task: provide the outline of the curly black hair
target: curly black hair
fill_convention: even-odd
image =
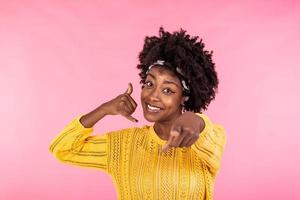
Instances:
[[[159,32],[159,37],[155,36],[146,36],[145,39],[143,48],[139,55],[139,63],[137,67],[140,71],[139,75],[141,79],[140,83],[144,85],[147,74],[146,73],[149,66],[159,60],[163,60],[167,63],[166,67],[180,77],[188,81],[190,90],[189,99],[185,102],[184,107],[185,111],[201,112],[202,110],[206,110],[209,104],[215,97],[219,81],[215,69],[215,64],[212,60],[212,55],[213,51],[209,52],[204,49],[205,45],[201,40],[197,42],[198,36],[193,37],[186,33],[181,27],[180,31],[176,31],[172,33],[165,31],[163,27],[160,27]],[[177,72],[176,67],[178,67],[183,74],[183,76]]]

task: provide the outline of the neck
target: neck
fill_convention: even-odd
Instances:
[[[172,119],[164,121],[157,121],[155,122],[153,127],[157,135],[163,140],[168,140],[170,135],[171,128],[174,122],[181,114],[181,112],[179,112],[173,117],[172,118]]]

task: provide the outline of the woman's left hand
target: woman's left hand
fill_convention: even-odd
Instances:
[[[192,145],[196,142],[199,137],[200,132],[204,129],[205,124],[202,118],[194,113],[189,111],[185,112],[181,116],[176,119],[171,128],[169,139],[161,151],[166,152],[169,148],[174,147],[188,147]]]

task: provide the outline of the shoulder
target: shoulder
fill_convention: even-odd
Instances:
[[[226,131],[223,125],[222,125],[211,120],[209,116],[207,114],[199,113],[194,113],[203,119],[205,123],[205,130],[204,128],[203,132],[212,132],[217,136],[226,140]]]
[[[227,141],[227,137],[225,128],[222,125],[218,124],[214,124],[214,128],[213,129],[216,135],[224,146],[226,145]]]

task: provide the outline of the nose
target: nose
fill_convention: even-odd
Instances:
[[[160,100],[160,97],[158,88],[153,88],[149,94],[150,97],[149,98],[151,102],[158,101]]]

